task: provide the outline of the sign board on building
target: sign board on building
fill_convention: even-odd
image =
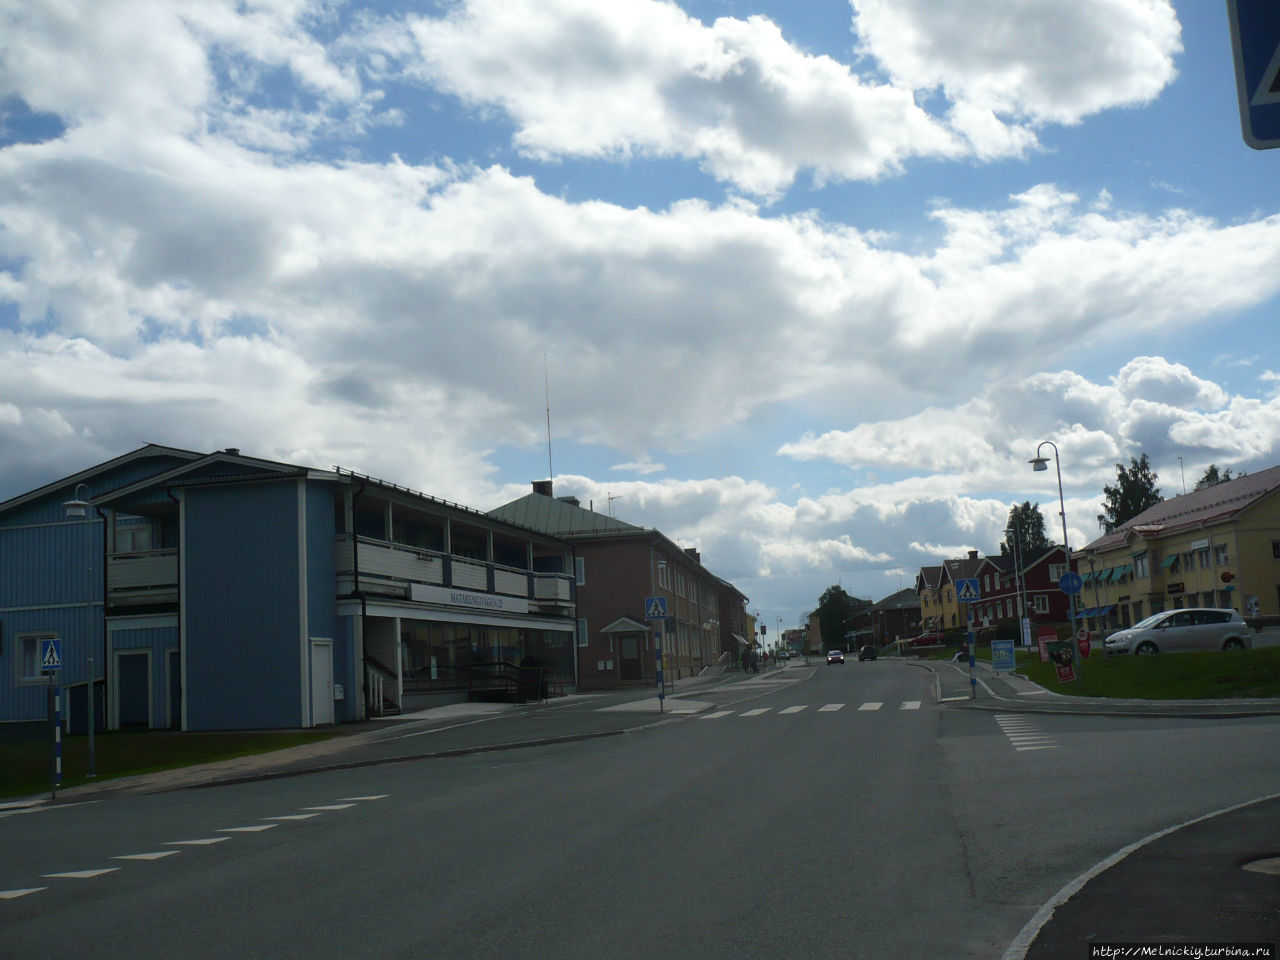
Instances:
[[[529,601],[524,598],[415,583],[410,583],[409,588],[409,599],[414,602],[435,603],[482,612],[528,614],[530,609]]]

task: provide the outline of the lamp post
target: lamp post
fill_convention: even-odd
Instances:
[[[96,705],[96,682],[94,664],[92,631],[86,627],[87,675],[87,693],[86,698],[87,712],[88,756],[88,778],[96,778],[95,747]],[[88,495],[88,486],[84,483],[78,483],[72,500],[63,503],[65,515],[68,520],[85,520],[90,505],[83,497]],[[92,625],[92,566],[90,558],[87,570],[87,609],[86,620],[88,624]],[[88,549],[88,556],[92,558],[92,551]]]
[[[1012,527],[1006,529],[1006,535],[1012,535],[1013,543],[1013,554],[1018,601],[1018,616],[1020,639],[1023,644],[1029,644],[1029,627],[1024,626],[1028,615],[1026,607],[1025,583],[1020,554],[1020,541],[1021,535],[1019,522],[1014,518]]]
[[[1036,456],[1028,462],[1033,466],[1033,470],[1038,472],[1047,470],[1048,458],[1041,456],[1041,449],[1046,445],[1053,447],[1060,503],[1060,514],[1067,571],[1071,573],[1070,552],[1065,515],[1065,504],[1061,476],[1059,453],[1058,449],[1052,441],[1043,441],[1038,445]],[[1080,679],[1076,636],[1075,595],[1068,593],[1068,606],[1071,628],[1070,647],[1072,651],[1072,657],[1077,683]]]

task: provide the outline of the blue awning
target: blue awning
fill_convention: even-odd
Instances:
[[[1081,618],[1085,618],[1089,617],[1093,615],[1096,608],[1088,608],[1077,611],[1077,616]]]

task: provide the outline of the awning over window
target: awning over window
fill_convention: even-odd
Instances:
[[[1165,570],[1169,569],[1172,565],[1178,561],[1179,555],[1175,552],[1163,560],[1161,565]]]
[[[1088,609],[1083,609],[1077,612],[1077,616],[1083,618],[1091,617],[1095,615],[1097,608],[1086,608]]]

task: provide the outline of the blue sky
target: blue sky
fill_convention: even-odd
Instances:
[[[683,0],[465,0],[368,4],[335,0],[87,0],[0,8],[0,499],[151,441],[202,450],[235,445],[254,455],[359,470],[485,510],[519,495],[547,473],[546,400],[549,386],[556,490],[667,533],[744,591],[766,622],[797,623],[832,582],[876,600],[912,582],[918,568],[970,550],[996,552],[1010,505],[1038,501],[1056,531],[1055,480],[1026,466],[1041,439],[1060,445],[1072,544],[1088,541],[1116,463],[1147,452],[1168,495],[1213,463],[1246,472],[1280,463],[1280,363],[1275,346],[1280,220],[1275,184],[1280,151],[1252,151],[1241,137],[1225,3],[1154,0]]]

